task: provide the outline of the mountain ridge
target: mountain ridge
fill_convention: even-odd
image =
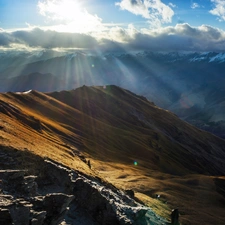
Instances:
[[[48,93],[33,91],[0,94],[1,106],[0,110],[1,116],[1,123],[0,136],[1,146],[11,146],[21,151],[29,151],[39,156],[59,162],[68,167],[77,170],[90,176],[100,176],[122,189],[133,189],[136,197],[152,206],[156,211],[158,203],[162,209],[158,211],[169,219],[169,207],[176,207],[180,210],[182,224],[199,224],[201,220],[206,224],[210,224],[215,220],[215,216],[207,213],[209,208],[216,214],[218,223],[223,221],[223,208],[219,202],[224,202],[224,197],[221,185],[225,172],[224,162],[225,156],[225,141],[207,132],[200,130],[181,120],[174,114],[158,107],[144,98],[129,91],[113,85],[92,87],[84,86],[74,90]],[[159,200],[155,199],[156,194],[161,196]],[[91,170],[86,163],[90,160]],[[195,203],[195,212],[191,209]],[[189,196],[190,192],[193,198]]]
[[[14,91],[12,92],[34,89],[41,91],[48,92],[64,90],[70,90],[85,85],[92,86],[113,84],[129,90],[145,97],[159,106],[173,112],[183,119],[202,129],[209,131],[224,139],[225,135],[224,114],[224,82],[223,73],[225,64],[224,59],[224,53],[208,52],[203,52],[199,53],[195,52],[184,53],[176,52],[169,53],[165,52],[154,52],[108,53],[97,55],[93,53],[79,51],[70,53],[48,53],[42,61],[38,56],[38,60],[31,63],[24,58],[23,65],[19,63],[13,67],[6,66],[0,73],[1,85],[0,92]],[[35,77],[35,84],[32,82]]]

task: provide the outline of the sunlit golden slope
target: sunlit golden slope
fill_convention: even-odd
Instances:
[[[137,197],[154,208],[160,214],[167,217],[171,208],[176,207],[180,208],[182,224],[214,224],[216,218],[217,224],[225,224],[223,213],[225,200],[224,196],[225,152],[225,141],[198,129],[182,121],[175,115],[156,106],[142,97],[115,86],[97,87],[88,87],[84,86],[79,89],[45,94],[34,91],[22,93],[8,93],[0,95],[0,145],[10,146],[19,150],[27,150],[43,157],[47,157],[61,162],[66,165],[94,176],[101,176],[121,188],[126,189],[132,188],[136,193]],[[91,160],[91,169],[82,161],[83,157]]]

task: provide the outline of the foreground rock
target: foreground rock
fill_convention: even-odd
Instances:
[[[104,182],[100,179],[86,176],[49,160],[45,160],[40,167],[39,176],[35,176],[24,170],[0,170],[0,177],[1,180],[0,185],[1,190],[0,201],[0,224],[9,225],[74,225],[117,225],[129,225],[166,224],[164,220],[156,215],[148,208],[138,203],[122,191],[117,189],[112,185]]]

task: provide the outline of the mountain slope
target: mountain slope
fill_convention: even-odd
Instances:
[[[136,93],[143,95],[161,107],[169,110],[175,113],[181,118],[201,128],[211,132],[221,137],[225,137],[224,96],[224,79],[223,74],[225,63],[223,53],[210,52],[198,53],[189,52],[185,53],[174,52],[170,53],[156,52],[120,53],[116,54],[96,55],[85,52],[77,52],[69,54],[53,52],[44,54],[42,51],[40,56],[21,56],[24,62],[14,64],[5,62],[13,60],[13,54],[11,57],[1,56],[0,60],[4,66],[0,72],[1,92],[14,91],[22,91],[32,89],[43,91],[70,90],[85,85],[102,85],[113,84],[130,90]],[[14,56],[15,62],[18,62],[18,56]],[[35,84],[32,83],[31,78],[35,80]]]
[[[182,224],[211,224],[216,221],[220,224],[224,223],[223,210],[224,194],[223,182],[225,171],[224,161],[225,157],[225,141],[206,132],[200,130],[182,121],[175,115],[156,106],[143,97],[116,86],[106,86],[90,87],[84,86],[75,90],[49,93],[42,93],[35,91],[0,94],[1,106],[0,110],[1,116],[1,126],[0,133],[2,146],[11,146],[21,151],[27,150],[42,157],[61,162],[64,165],[94,177],[98,175],[122,189],[133,189],[136,196],[150,206],[161,215],[168,219],[169,209],[176,207],[180,210]],[[90,160],[90,166],[86,165],[87,160]],[[155,196],[160,196],[156,200]]]
[[[115,86],[99,87],[92,88],[84,86],[71,92],[62,92],[49,94],[52,96],[79,110],[84,112],[90,116],[110,126],[110,134],[117,135],[121,131],[120,138],[124,138],[123,142],[127,144],[123,151],[127,152],[132,156],[136,151],[141,152],[144,144],[144,151],[149,153],[148,158],[154,160],[159,159],[163,161],[170,161],[170,165],[163,163],[167,170],[171,170],[172,173],[173,166],[171,165],[173,161],[180,164],[178,171],[174,170],[174,173],[182,173],[182,169],[189,171],[213,174],[217,164],[219,169],[214,173],[223,173],[223,153],[225,149],[223,141],[219,141],[213,136],[205,132],[201,131],[186,123],[178,119],[176,115],[156,107],[153,103],[148,102],[145,98],[135,95],[128,91],[122,89]],[[135,138],[136,145],[126,138],[128,135]],[[211,159],[216,160],[212,167],[210,167]],[[193,158],[184,157],[188,152]],[[160,166],[160,163],[155,162],[152,164]],[[217,142],[217,147],[214,146],[213,142]],[[193,161],[195,161],[196,167],[193,167]],[[97,125],[93,128],[97,130]],[[111,138],[109,134],[108,141]],[[108,134],[106,129],[105,135]],[[117,130],[114,132],[114,127]],[[156,169],[162,169],[159,167]]]

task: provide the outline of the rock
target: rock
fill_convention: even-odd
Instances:
[[[52,194],[49,194],[45,196],[43,204],[43,208],[45,209],[46,213],[46,217],[45,222],[47,222],[47,224],[56,224],[56,221],[58,221],[63,218],[64,215],[68,209],[68,207],[71,202],[74,198],[74,196],[72,195],[68,195],[61,193],[56,193]]]
[[[12,218],[13,222],[14,225],[29,225],[30,217],[30,207],[29,205],[25,205],[21,203],[17,203],[15,204],[14,204],[9,208],[10,214]]]
[[[63,193],[67,194],[71,193],[72,188],[71,185],[71,170],[64,167],[49,160],[45,160],[45,164],[43,168],[41,168],[40,176],[38,178],[39,191],[43,194],[52,193]]]
[[[31,225],[43,225],[43,223],[46,217],[46,213],[47,215],[46,211],[36,212],[37,211],[32,211],[31,214],[32,219],[31,220]]]
[[[36,176],[30,176],[32,175],[24,177],[23,187],[24,191],[29,197],[37,195],[37,192],[38,186],[35,180],[38,177]]]
[[[171,213],[171,224],[174,225],[179,225],[179,210],[177,209],[173,209]]]
[[[155,216],[153,212],[149,213],[150,209],[145,207],[134,200],[134,192],[131,190],[126,190],[125,193],[114,186],[97,178],[85,175],[50,160],[42,160],[38,169],[37,176],[29,175],[29,171],[23,170],[10,170],[8,169],[0,171],[0,187],[4,194],[0,195],[0,224],[9,225],[69,225],[73,224],[80,225],[98,225],[102,224],[107,225],[146,225],[146,215],[148,219],[154,217],[154,225],[162,224],[162,220]]]
[[[100,193],[97,188],[92,187],[90,184],[87,180],[80,178],[79,177],[76,181],[74,191],[75,198],[76,202],[78,202],[79,206],[83,208],[89,212],[92,217],[96,219],[96,221],[100,223],[101,224],[119,224],[119,221],[114,210],[113,211],[112,205],[108,203],[107,199],[103,196]]]
[[[26,171],[20,170],[4,170],[3,180],[2,184],[2,188],[3,190],[7,190],[10,194],[13,194],[19,196],[30,196],[28,197],[35,196],[37,193],[37,184],[35,180],[38,177],[34,176],[24,176],[25,172]]]
[[[32,204],[33,204],[33,208],[31,208],[35,211],[39,211],[37,212],[43,211],[43,204],[45,196],[34,196],[36,197],[32,197],[29,199]]]
[[[8,209],[0,209],[0,224],[5,225],[12,225],[13,219],[12,221],[11,215]]]
[[[125,193],[132,198],[134,198],[134,191],[129,189],[130,190],[125,190]]]

